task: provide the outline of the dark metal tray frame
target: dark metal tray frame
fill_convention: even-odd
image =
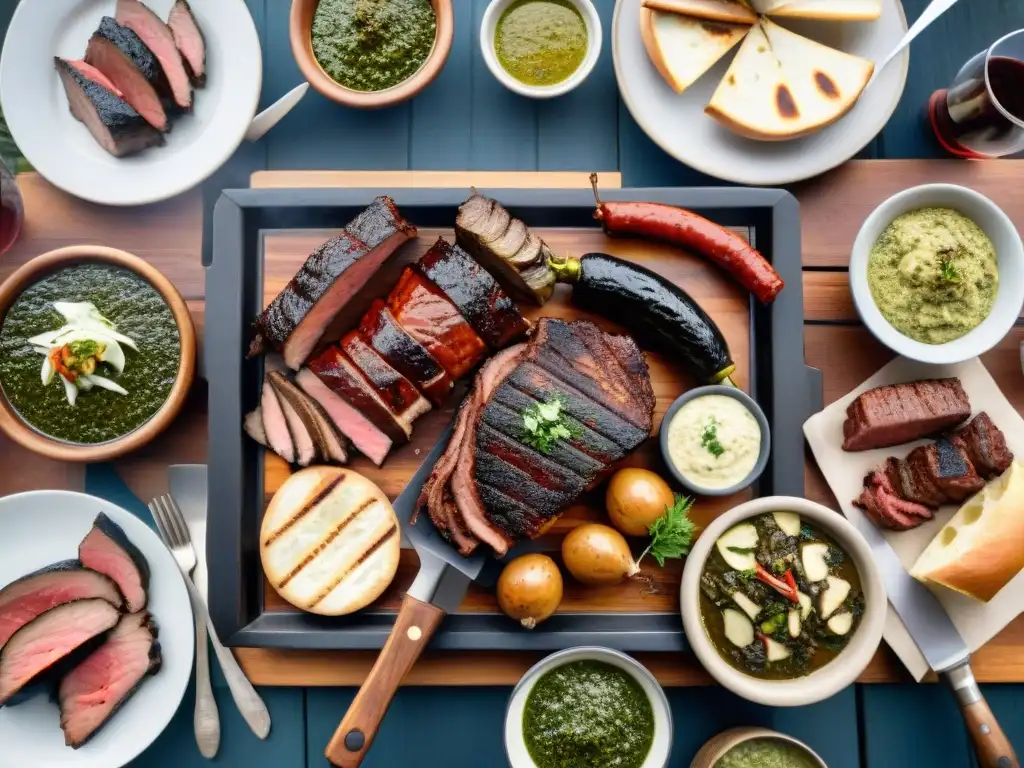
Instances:
[[[241,429],[243,415],[257,405],[263,362],[243,358],[254,319],[263,306],[263,233],[270,230],[340,228],[379,193],[392,196],[408,219],[421,227],[451,228],[466,189],[276,189],[272,190],[226,190],[215,207],[212,263],[207,270],[204,354],[209,385],[209,512],[208,549],[211,615],[221,637],[228,646],[316,649],[376,649],[382,647],[393,626],[394,611],[366,610],[347,617],[329,618],[300,613],[263,612],[263,577],[257,542],[264,500],[262,451]],[[799,203],[786,191],[763,189],[634,188],[602,191],[605,200],[655,200],[691,209],[723,225],[749,227],[757,246],[784,279],[787,286],[769,308],[751,300],[750,386],[771,425],[773,446],[768,466],[756,490],[757,495],[804,495],[803,421],[821,406],[821,373],[804,365]],[[580,644],[604,645],[628,651],[686,651],[681,619],[675,614],[587,613],[556,615],[532,632],[520,631],[504,617],[496,614],[456,614],[448,617],[431,645],[446,649],[554,650]],[[499,200],[514,214],[536,228],[595,227],[592,193],[582,190],[505,190],[481,190]]]

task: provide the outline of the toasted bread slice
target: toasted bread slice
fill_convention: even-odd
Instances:
[[[681,93],[698,79],[741,40],[751,28],[751,26],[699,20],[692,17],[643,8],[640,12],[641,33],[647,52],[658,71],[666,81],[677,93]]]

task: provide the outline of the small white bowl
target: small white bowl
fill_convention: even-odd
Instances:
[[[673,728],[671,712],[667,698],[660,684],[644,666],[630,656],[612,649],[593,646],[583,646],[559,651],[544,658],[526,672],[512,692],[506,712],[504,735],[506,755],[511,768],[536,768],[536,764],[530,756],[523,735],[523,717],[527,698],[539,678],[552,669],[572,662],[590,660],[603,662],[616,667],[630,674],[640,686],[650,701],[654,717],[654,737],[649,753],[640,768],[667,768],[672,744]]]
[[[1024,304],[1024,245],[1010,218],[988,198],[968,188],[946,184],[929,184],[908,189],[891,197],[875,209],[864,222],[854,243],[849,266],[851,292],[861,319],[877,339],[897,353],[910,359],[930,364],[953,364],[976,357],[998,344],[1014,325]],[[994,244],[998,262],[999,284],[995,302],[988,317],[969,333],[950,342],[934,345],[916,341],[896,330],[885,318],[876,305],[869,286],[867,270],[871,249],[882,233],[899,215],[925,207],[942,207],[954,209],[976,222]]]
[[[563,95],[574,89],[587,78],[600,57],[603,33],[600,18],[591,0],[569,0],[576,8],[585,20],[587,28],[587,51],[581,64],[573,74],[561,82],[546,86],[537,86],[524,83],[514,77],[506,71],[498,60],[495,48],[495,34],[497,24],[503,13],[516,0],[492,0],[486,9],[481,23],[480,42],[483,57],[493,76],[508,89],[523,96],[534,98],[551,98]]]
[[[681,587],[680,602],[686,638],[701,664],[722,685],[741,697],[762,705],[775,707],[808,705],[827,699],[853,683],[870,662],[881,641],[887,610],[887,600],[885,588],[869,547],[859,532],[842,515],[819,504],[797,497],[775,496],[756,499],[738,506],[719,516],[702,532],[686,561]],[[703,622],[700,600],[700,575],[717,539],[728,529],[740,522],[762,514],[780,510],[796,512],[834,539],[856,566],[864,593],[865,607],[861,620],[848,644],[836,658],[808,675],[787,680],[767,680],[743,673],[726,662],[712,644]]]

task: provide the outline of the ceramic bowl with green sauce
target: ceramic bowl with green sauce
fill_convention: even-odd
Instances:
[[[615,650],[599,647],[578,647],[557,652],[545,658],[529,669],[512,692],[506,714],[504,739],[507,758],[512,768],[559,768],[570,764],[577,768],[667,768],[672,742],[672,718],[665,693],[651,673],[632,657]]]
[[[829,768],[824,760],[806,744],[790,736],[768,729],[756,727],[736,727],[718,734],[708,741],[693,758],[689,768]]]
[[[166,428],[180,410],[195,374],[195,332],[187,305],[172,284],[150,264],[126,252],[97,246],[73,246],[42,255],[25,264],[0,286],[0,429],[21,446],[55,460],[88,462],[107,460],[138,449]]]
[[[534,98],[550,98],[562,95],[574,89],[587,78],[600,57],[602,34],[600,18],[591,0],[492,0],[485,12],[481,24],[480,41],[483,57],[493,75],[508,89],[521,95]]]

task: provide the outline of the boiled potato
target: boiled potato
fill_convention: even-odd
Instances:
[[[651,524],[666,513],[666,509],[674,505],[674,495],[667,483],[658,475],[648,470],[636,468],[625,468],[615,473],[609,482],[606,494],[606,507],[612,525],[626,536],[646,536]]]

